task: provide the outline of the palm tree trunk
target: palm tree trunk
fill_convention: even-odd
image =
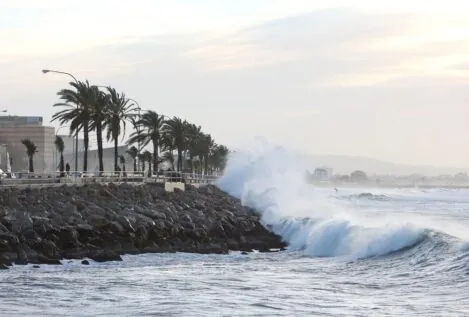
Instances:
[[[123,164],[123,177],[127,177],[126,168],[126,166],[124,162]]]
[[[198,169],[199,174],[202,174],[203,170],[203,155],[199,155],[198,158],[199,156],[199,171]]]
[[[177,150],[178,154],[178,164],[177,162],[178,167],[177,167],[179,172],[182,172],[182,149],[178,148]]]
[[[194,172],[193,155],[192,151],[189,151],[189,164],[190,172],[192,173]]]
[[[204,155],[204,166],[205,174],[209,175],[208,174],[208,155]]]
[[[88,160],[88,156],[89,136],[89,124],[88,120],[85,120],[83,125],[84,143],[84,147],[83,166],[83,172],[87,173]],[[78,149],[75,150],[78,152]]]
[[[114,171],[117,171],[118,169],[118,136],[115,135],[114,138]]]
[[[137,171],[137,161],[135,157],[133,160],[133,170],[135,174]]]
[[[64,177],[65,176],[64,169],[65,171],[64,161],[63,152],[60,152],[60,166],[59,168],[61,173],[60,174],[61,177]]]
[[[153,161],[154,173],[156,174],[158,171],[158,148],[159,150],[158,142],[157,140],[153,140]]]
[[[171,158],[172,158],[171,161],[171,166],[173,171],[175,170],[174,161],[174,157],[173,153],[174,155],[173,150],[174,152],[173,148],[170,148]]]
[[[103,156],[103,148],[102,129],[102,123],[98,121],[97,123],[96,121],[96,129],[97,139],[98,153],[99,171],[102,172],[104,171]]]
[[[33,156],[30,156],[29,159],[29,172],[34,173],[34,167],[33,160]]]
[[[148,175],[146,176],[151,177],[152,177],[152,164],[150,160],[148,163]]]

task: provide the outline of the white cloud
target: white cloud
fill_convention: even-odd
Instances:
[[[124,41],[118,33],[134,19],[111,21],[103,32],[86,36],[97,22],[92,20],[82,31],[75,29],[71,34],[83,35],[79,50],[72,44],[69,49],[50,47],[43,51],[44,55],[37,55],[35,50],[19,56],[20,62],[1,64],[5,72],[0,73],[1,90],[9,92],[3,98],[18,115],[41,111],[48,118],[52,113],[51,105],[56,101],[55,93],[68,79],[57,75],[40,73],[40,68],[55,68],[71,72],[80,78],[87,78],[96,84],[112,85],[138,100],[142,107],[154,109],[166,114],[182,116],[200,124],[222,142],[231,144],[254,135],[262,135],[310,152],[338,154],[369,155],[402,162],[450,165],[465,165],[469,160],[469,152],[463,144],[469,144],[469,132],[466,123],[469,92],[463,83],[469,63],[469,39],[466,35],[466,22],[448,18],[452,14],[437,15],[430,10],[424,14],[409,13],[402,2],[398,13],[377,14],[373,5],[360,2],[367,11],[342,9],[316,11],[286,18],[275,10],[285,7],[286,2],[276,1],[268,15],[278,15],[284,18],[260,23],[263,18],[253,17],[256,8],[224,24],[210,17],[224,10],[219,9],[199,14],[208,21],[181,23],[167,20],[168,25],[175,22],[174,31],[180,26],[181,33],[152,35],[160,21],[148,27],[150,31],[141,26],[131,26]],[[297,1],[295,10],[309,10],[307,2]],[[46,39],[66,36],[57,31]],[[199,26],[187,33],[183,30],[193,24]],[[212,25],[227,25],[212,31]],[[119,11],[106,17],[119,17]],[[210,31],[202,31],[206,25]]]

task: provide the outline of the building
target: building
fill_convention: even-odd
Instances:
[[[105,172],[110,172],[114,171],[114,147],[103,148],[103,163]],[[87,171],[91,173],[99,171],[98,150],[88,150],[88,164]],[[124,156],[126,163],[126,170],[133,170],[133,159],[127,154],[128,146],[124,145],[118,147],[118,154]],[[65,164],[68,162],[72,171],[74,168],[75,156],[73,153],[64,153],[64,160]],[[79,150],[78,155],[78,171],[83,171],[83,162],[84,152]],[[120,162],[118,162],[121,168]]]
[[[333,171],[331,168],[323,167],[318,167],[313,171],[312,178],[314,180],[325,181],[329,180],[332,176],[333,175]]]
[[[53,127],[43,126],[43,118],[30,116],[0,116],[0,144],[4,144],[10,157],[11,167],[12,172],[28,171],[28,158],[26,153],[26,149],[22,143],[22,139],[29,139],[37,146],[38,151],[34,157],[34,164],[35,172],[40,173],[46,173],[54,171],[55,135],[55,130]]]
[[[10,172],[10,168],[9,159],[10,159],[8,151],[8,146],[5,144],[0,144],[0,169],[4,172]]]
[[[68,154],[76,152],[75,151],[76,140],[74,136],[64,135],[58,135],[63,139],[64,143],[64,154]],[[83,151],[84,149],[84,140],[79,138],[78,141],[78,147],[79,151]]]

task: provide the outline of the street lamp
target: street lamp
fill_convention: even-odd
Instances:
[[[78,84],[78,81],[75,76],[74,76],[70,73],[54,70],[44,69],[41,71],[45,74],[50,73],[55,73],[67,75],[71,77],[72,77],[76,84]],[[78,170],[78,131],[76,132],[75,141],[75,172],[79,171]]]

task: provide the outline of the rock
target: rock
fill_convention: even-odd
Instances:
[[[81,263],[83,265],[89,265],[90,264],[88,260],[82,260]]]
[[[122,261],[122,259],[120,255],[119,254],[112,251],[102,250],[104,251],[98,251],[93,253],[88,257],[90,258],[96,262],[118,261]]]
[[[15,264],[20,265],[24,265],[28,264],[28,256],[24,249],[21,246],[17,251],[17,257],[15,261]]]
[[[31,267],[36,268],[40,268],[40,266],[38,265],[34,265]]]
[[[185,192],[166,193],[162,184],[152,184],[137,186],[126,184],[112,184],[108,185],[95,183],[82,186],[65,186],[50,188],[12,189],[0,187],[0,261],[0,265],[8,266],[12,263],[23,264],[60,264],[60,258],[77,259],[90,258],[98,262],[109,261],[122,261],[121,254],[136,254],[144,252],[189,252],[226,254],[230,250],[236,250],[245,253],[255,249],[266,252],[273,248],[282,250],[286,246],[279,237],[260,224],[259,217],[254,210],[242,206],[240,201],[224,193],[216,187],[211,185],[195,188],[188,185]]]
[[[96,215],[90,215],[86,220],[90,225],[96,228],[99,228],[104,226],[108,224],[108,220],[102,216]]]
[[[4,254],[0,254],[0,265],[11,266],[14,259],[13,260],[9,257],[8,253],[2,253]]]
[[[0,264],[0,270],[7,270],[8,268],[9,267],[3,264]]]

